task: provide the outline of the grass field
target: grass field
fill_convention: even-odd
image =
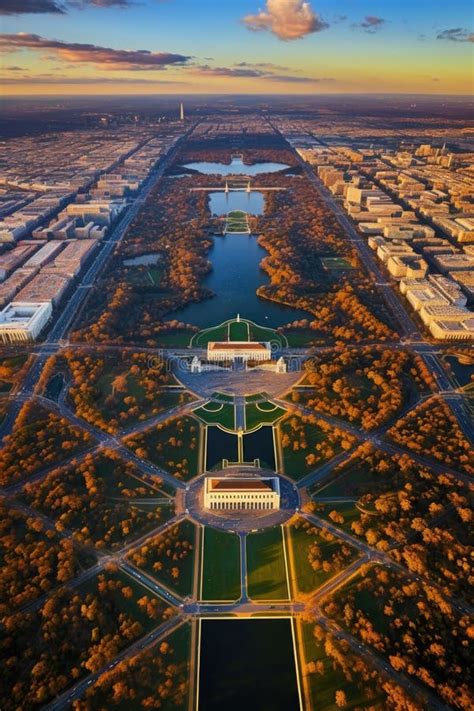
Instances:
[[[255,599],[277,600],[288,599],[288,593],[282,531],[281,526],[273,527],[261,532],[247,535],[247,559],[248,593],[249,597]]]
[[[308,594],[312,592],[355,560],[358,555],[357,551],[335,537],[333,541],[324,540],[317,532],[303,528],[302,521],[298,521],[298,525],[291,524],[288,528],[288,537],[292,550],[294,565],[294,576],[291,580],[292,591],[294,595],[299,593]],[[311,546],[317,546],[320,552],[318,557],[321,562],[326,561],[329,567],[325,570],[322,564],[316,569],[312,567],[309,556]],[[334,563],[333,557],[340,557],[341,562],[340,566]],[[347,555],[341,555],[342,548],[347,551]]]
[[[249,326],[247,322],[243,321],[232,321],[229,325],[229,341],[249,341]]]
[[[296,330],[288,330],[284,332],[290,347],[303,347],[314,342],[317,342],[323,338],[324,338],[324,334],[318,333],[318,331],[310,329],[300,329]]]
[[[189,330],[179,330],[168,333],[157,334],[156,338],[156,342],[158,346],[169,347],[185,347],[189,345],[190,340],[193,336],[193,332]]]
[[[212,328],[204,330],[193,336],[192,340],[191,345],[195,347],[203,347],[207,345],[210,341],[228,341],[228,323]]]
[[[253,403],[262,400],[267,399],[267,394],[263,392],[259,392],[257,393],[253,393],[255,394],[245,396],[245,400],[246,404],[251,403]]]
[[[222,403],[220,404],[212,402],[193,410],[193,414],[198,417],[204,422],[209,425],[219,425],[225,429],[233,431],[235,426],[235,418],[234,405],[229,403]]]
[[[268,401],[264,401],[257,403],[247,403],[245,407],[246,415],[246,430],[253,430],[261,424],[272,424],[286,414],[286,410],[274,405]]]
[[[202,600],[238,600],[240,596],[240,546],[238,536],[234,534],[212,528],[206,527],[204,534],[204,558],[202,564]]]
[[[368,463],[355,459],[354,463],[344,468],[338,476],[328,484],[321,487],[321,483],[316,485],[310,489],[311,495],[326,497],[339,497],[344,496],[358,498],[363,494],[370,491],[375,494],[379,492],[385,492],[387,489],[387,484],[390,479],[390,472],[385,476],[370,467]]]
[[[191,345],[195,347],[204,347],[211,341],[247,340],[254,341],[262,341],[275,343],[281,346],[287,346],[287,338],[273,329],[260,326],[245,319],[238,321],[234,318],[220,325],[201,331],[193,336],[191,340]]]
[[[351,527],[352,522],[360,520],[361,512],[356,508],[355,503],[347,502],[330,502],[326,504],[318,504],[317,510],[317,514],[323,518],[330,520],[329,515],[332,511],[335,511],[344,517],[344,523],[336,523],[337,526],[349,533],[353,534]]]
[[[285,336],[272,329],[253,324],[250,324],[250,333],[251,337],[250,340],[255,341],[267,341],[278,344],[281,346],[286,346],[287,342]]]

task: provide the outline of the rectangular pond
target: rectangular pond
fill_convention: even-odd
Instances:
[[[272,426],[264,425],[254,432],[243,436],[243,449],[244,461],[250,462],[257,458],[260,459],[261,466],[275,470],[274,435]]]
[[[215,426],[209,426],[207,429],[207,442],[206,469],[210,470],[217,465],[222,466],[222,460],[225,459],[234,462],[238,460],[238,439],[237,435],[226,432]]]
[[[257,619],[204,619],[201,623],[201,634],[198,711],[298,711],[300,705],[291,624],[289,618]]]

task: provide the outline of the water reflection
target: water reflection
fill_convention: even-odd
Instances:
[[[205,162],[207,161],[189,163],[184,165],[185,168],[192,169],[204,174],[233,175],[246,175],[253,176],[264,173],[278,172],[289,167],[287,164],[271,162],[265,162],[248,165],[243,163],[241,159],[237,158],[233,158],[230,164],[215,162]]]

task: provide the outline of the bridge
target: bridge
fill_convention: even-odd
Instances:
[[[194,187],[189,189],[193,192],[213,192],[222,191],[226,193],[233,191],[240,191],[249,193],[253,191],[265,192],[274,191],[283,191],[287,189],[286,187],[268,186],[255,186],[251,185],[251,180],[247,178],[242,181],[232,180],[226,180],[224,185],[200,187]]]

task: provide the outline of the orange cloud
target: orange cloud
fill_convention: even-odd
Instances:
[[[266,0],[266,10],[254,15],[248,15],[242,20],[249,29],[256,31],[269,31],[284,41],[299,39],[311,33],[318,32],[326,29],[329,25],[320,19],[318,15],[312,9],[310,3],[299,0]]]
[[[13,51],[26,49],[36,51],[47,51],[69,62],[78,63],[90,63],[103,68],[113,70],[119,69],[138,70],[160,70],[165,69],[169,66],[184,65],[192,58],[186,55],[163,52],[152,52],[148,50],[123,50],[103,47],[91,44],[71,43],[47,39],[35,34],[19,33],[17,34],[0,34],[0,50],[4,49]]]

